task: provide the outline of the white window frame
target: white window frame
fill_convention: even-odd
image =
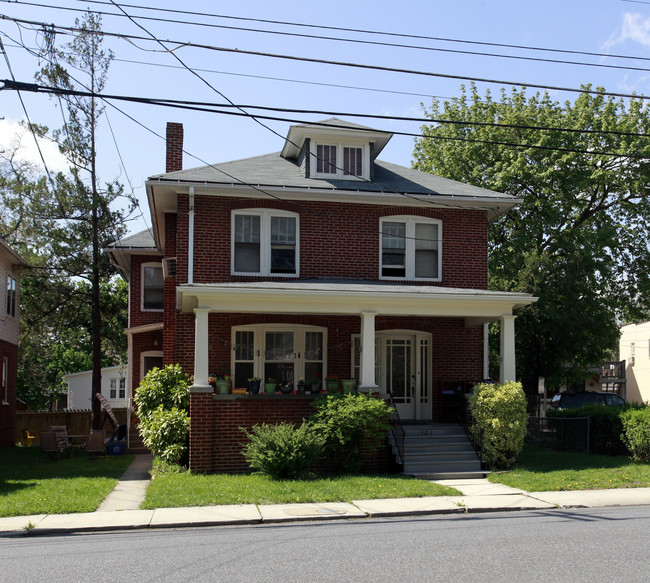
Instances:
[[[16,318],[18,301],[17,299],[18,293],[18,283],[16,278],[13,275],[9,274],[7,275],[6,290],[6,315],[12,318]]]
[[[144,351],[140,353],[140,380],[141,382],[145,375],[144,369],[145,357],[158,357],[163,358],[163,351],[157,350],[153,350],[151,351]]]
[[[294,384],[297,385],[298,380],[305,377],[305,337],[307,332],[320,332],[323,336],[322,373],[324,381],[327,374],[327,353],[328,331],[326,327],[292,324],[263,324],[236,326],[231,328],[231,344],[235,346],[237,332],[254,332],[253,361],[254,376],[264,378],[265,367],[266,337],[267,332],[294,332],[294,356],[292,360],[294,364]],[[235,371],[235,351],[233,349],[231,359],[231,371]],[[313,359],[309,362],[318,362]]]
[[[300,274],[300,217],[298,213],[274,209],[259,208],[257,209],[234,209],[231,213],[231,275],[245,275],[266,276],[286,278],[297,278]],[[260,270],[256,272],[235,271],[235,217],[239,215],[260,216]],[[271,273],[271,219],[278,218],[294,218],[296,223],[295,262],[295,273]]]
[[[140,297],[140,303],[141,311],[146,312],[163,312],[165,308],[145,308],[145,288],[144,286],[145,280],[144,274],[145,268],[159,268],[162,276],[163,276],[163,284],[162,288],[163,292],[163,303],[164,301],[164,278],[162,262],[146,262],[141,265],[141,269],[140,274],[141,274]]]
[[[362,142],[342,142],[327,140],[312,140],[310,144],[311,163],[310,177],[321,179],[354,180],[370,180],[370,151],[368,143]],[[317,164],[318,160],[317,149],[319,145],[322,146],[332,146],[336,147],[336,167],[335,172],[324,173],[317,170]],[[362,150],[362,173],[358,175],[344,173],[344,148],[354,148]]]
[[[379,276],[380,280],[395,280],[432,281],[437,282],[442,281],[442,259],[443,255],[442,240],[442,221],[438,219],[434,219],[415,215],[397,215],[395,216],[388,216],[380,218],[379,249]],[[437,233],[438,237],[437,244],[438,266],[438,272],[436,277],[431,278],[415,277],[415,232],[416,224],[424,224],[437,225]],[[405,242],[405,277],[383,275],[383,226],[385,222],[405,223],[406,227]]]

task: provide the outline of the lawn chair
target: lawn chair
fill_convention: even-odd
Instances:
[[[95,454],[103,455],[104,459],[106,459],[106,430],[97,430],[91,431],[86,440],[86,447],[85,449],[86,457]]]
[[[31,447],[32,441],[36,439],[36,435],[31,434],[29,430],[27,429],[23,429],[22,432],[22,441],[23,445],[27,447]]]
[[[64,426],[50,426],[49,430],[54,432],[57,440],[60,442],[61,447],[65,450],[69,450],[70,446],[70,442],[68,438],[67,428],[64,424]]]
[[[39,438],[41,450],[39,454],[39,462],[44,453],[48,454],[50,459],[58,460],[62,453],[68,451],[57,438],[57,437],[54,431],[39,431]]]

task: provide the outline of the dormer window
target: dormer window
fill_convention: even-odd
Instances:
[[[352,180],[369,179],[369,148],[366,144],[358,146],[354,145],[317,143],[312,148],[312,154],[315,158],[315,162],[312,166],[315,170],[310,177],[317,178],[330,178]]]

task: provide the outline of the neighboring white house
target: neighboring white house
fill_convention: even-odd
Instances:
[[[127,408],[127,402],[126,384],[127,374],[127,365],[102,368],[102,376],[101,391],[103,396],[107,399],[112,408]],[[83,372],[68,374],[62,376],[62,380],[67,382],[68,388],[68,409],[92,409],[91,395],[92,371],[83,371]]]
[[[626,360],[627,386],[627,400],[631,402],[644,403],[650,402],[650,321],[621,326],[621,333],[619,343],[620,360]]]

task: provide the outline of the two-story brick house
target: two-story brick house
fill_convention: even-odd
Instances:
[[[194,469],[213,471],[244,469],[239,426],[265,421],[298,420],[310,413],[309,396],[214,395],[208,375],[232,373],[234,387],[246,387],[248,378],[257,376],[291,384],[329,374],[358,379],[359,390],[392,395],[402,419],[425,420],[439,416],[441,396],[446,387],[487,377],[486,323],[501,321],[501,378],[514,379],[514,309],[534,302],[532,296],[487,290],[487,231],[489,222],[517,204],[519,199],[381,161],[376,158],[391,137],[386,133],[334,119],[319,123],[291,126],[282,152],[191,169],[182,170],[182,125],[168,124],[167,173],[151,177],[146,183],[154,230],[120,240],[108,249],[114,263],[130,280],[129,385],[134,388],[153,364],[178,362],[192,374],[190,464]]]
[[[19,326],[19,309],[20,305],[19,288],[20,273],[28,264],[0,237],[0,283],[5,300],[0,302],[0,446],[9,446],[16,443],[15,429],[16,423],[16,395],[18,356]]]

